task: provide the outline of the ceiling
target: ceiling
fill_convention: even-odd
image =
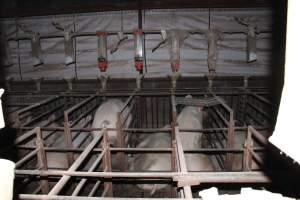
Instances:
[[[36,16],[42,15],[63,14],[83,12],[113,11],[116,10],[127,10],[150,9],[175,8],[223,8],[228,7],[226,8],[234,7],[232,8],[245,7],[272,7],[275,1],[271,0],[200,0],[152,0],[83,0],[35,0],[1,0],[0,7],[0,17],[13,17]]]

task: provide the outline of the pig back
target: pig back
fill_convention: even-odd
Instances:
[[[180,129],[202,129],[202,111],[198,111],[197,107],[186,106],[188,107],[183,108],[177,119],[178,124]],[[183,147],[184,149],[193,148],[197,148],[201,146],[201,141],[202,133],[196,132],[185,132],[181,131],[180,134],[182,142]]]
[[[92,125],[93,128],[103,128],[104,123],[105,124],[107,128],[116,128],[116,124],[118,119],[118,112],[120,112],[122,108],[123,104],[123,103],[121,100],[117,99],[111,99],[107,101],[100,105],[96,111]],[[108,136],[111,137],[117,137],[117,135],[116,131],[108,131]],[[93,131],[93,135],[98,134],[101,132],[99,131]]]

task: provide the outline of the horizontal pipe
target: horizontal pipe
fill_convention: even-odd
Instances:
[[[141,153],[145,152],[152,153],[168,152],[172,152],[172,148],[110,148],[110,151],[113,152],[137,153]],[[202,148],[200,149],[185,149],[184,152],[187,153],[216,152],[214,153],[221,152],[243,152],[244,148]],[[47,152],[77,152],[79,153],[85,150],[85,148],[72,148],[52,147],[46,147],[43,149]],[[34,149],[37,147],[35,146],[19,145],[18,148],[23,149]],[[257,147],[252,149],[255,151],[264,151],[265,149],[266,148]],[[93,153],[97,152],[101,152],[104,150],[100,148],[94,148],[92,151]]]
[[[75,32],[70,36],[75,37],[82,37],[93,36],[97,37],[96,32]],[[188,32],[191,34],[205,34],[207,31],[207,29],[182,29],[180,30]],[[38,37],[42,39],[49,38],[55,38],[64,37],[64,34],[60,33],[57,33],[53,34],[42,34]],[[19,40],[30,40],[31,38],[31,34],[26,35],[17,37],[11,37],[7,39],[16,41]],[[222,33],[227,34],[246,34],[244,31],[228,30],[224,31],[222,31]],[[143,34],[161,34],[161,30],[143,30]],[[116,35],[119,33],[115,31],[108,31],[107,34],[110,35]],[[133,34],[134,31],[132,30],[127,30],[122,32],[125,34]],[[265,29],[267,30],[261,30],[260,32],[266,33],[270,33],[273,31],[269,29]]]
[[[39,195],[25,194],[21,194],[17,196],[19,199],[28,200],[161,200],[162,198],[129,198],[107,197],[87,197],[79,196],[81,197],[71,196],[66,196],[48,195]],[[162,199],[167,200],[181,200],[184,198],[164,198]]]
[[[40,170],[15,170],[16,175],[55,176],[61,176],[84,177],[103,178],[114,179],[118,178],[151,179],[170,179],[174,181],[183,181],[188,179],[199,180],[203,183],[250,183],[265,182],[267,183],[271,181],[268,176],[262,172],[183,172],[185,173],[177,172],[92,172],[74,171],[50,170],[46,171]],[[268,174],[281,175],[285,174],[281,172],[269,172]]]
[[[33,158],[33,157],[37,155],[37,152],[40,150],[36,149],[32,151],[16,163],[15,168],[17,168],[21,166],[26,162]]]
[[[102,134],[97,135],[85,149],[75,161],[72,165],[68,170],[67,172],[73,172],[79,168],[82,163],[87,157],[98,142],[99,142],[103,135],[103,131]],[[52,189],[49,193],[51,195],[55,195],[59,193],[63,188],[67,182],[68,182],[71,177],[68,175],[64,175],[60,180]],[[90,171],[89,173],[91,173]]]
[[[78,184],[74,190],[72,194],[72,196],[77,196],[87,181],[86,177],[85,179],[81,179],[81,180]],[[89,169],[88,171],[90,172],[94,171],[101,161],[103,156],[104,156],[105,151],[102,151],[102,152],[97,158]]]

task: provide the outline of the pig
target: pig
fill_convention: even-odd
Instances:
[[[104,126],[107,128],[116,128],[116,127],[118,120],[118,114],[124,106],[124,102],[118,99],[109,99],[100,105],[96,111],[93,121],[92,126],[92,128],[103,128]],[[117,131],[115,130],[109,130],[107,131],[108,141],[110,147],[118,147],[117,138]],[[131,122],[132,117],[127,107],[123,112],[122,116],[128,116],[124,124],[124,128],[128,128]],[[114,169],[118,168],[118,164],[116,160],[113,156],[111,163],[112,169]],[[98,134],[102,131],[93,131],[92,134],[94,136]],[[125,146],[127,146],[128,137],[126,135],[125,142]]]
[[[134,157],[131,168],[136,171],[171,171],[171,154],[156,154],[148,154],[136,156]],[[180,129],[202,129],[203,111],[201,107],[186,106],[182,110],[177,119],[178,124]],[[185,157],[188,171],[213,171],[214,169],[213,165],[209,158],[203,154],[185,154]],[[166,133],[154,133],[145,138],[137,147],[140,148],[167,148],[171,146],[171,135]],[[201,141],[202,133],[186,132],[180,132],[180,136],[182,143],[183,149],[194,149],[201,148]],[[138,187],[144,190],[150,191],[151,196],[157,191],[168,186],[165,184],[139,184]],[[190,95],[185,98],[192,98]]]
[[[190,106],[185,106],[179,115],[177,119],[178,125],[180,129],[202,129],[203,127],[202,123],[203,123],[204,112],[202,107]],[[185,154],[185,158],[187,166],[188,171],[214,171],[214,167],[208,156],[204,154],[194,153],[192,154]],[[181,139],[183,150],[190,149],[200,149],[201,147],[202,133],[196,132],[180,132]],[[193,98],[189,94],[186,98]]]
[[[118,120],[118,113],[122,111],[121,110],[124,105],[124,104],[121,100],[117,99],[109,99],[98,107],[94,116],[93,122],[92,124],[92,128],[103,128],[104,124],[107,128],[116,128],[116,124]],[[117,147],[117,131],[111,130],[110,129],[107,133],[108,137],[108,141],[111,147]],[[125,115],[129,114],[129,116],[124,126],[126,128],[128,127],[131,121],[131,114],[127,113],[129,112],[127,108],[126,108],[124,112]],[[93,131],[92,134],[94,136],[100,133],[100,131]]]
[[[68,168],[68,163],[67,156],[65,153],[53,152],[47,152],[47,160],[48,168],[54,169],[64,169]],[[45,145],[51,147],[59,147],[63,148],[66,147],[63,133],[56,133],[58,134],[54,134],[45,141]],[[71,131],[73,148],[77,148],[81,147],[84,142],[88,139],[89,135],[89,133],[82,133]],[[86,117],[81,119],[77,124],[72,127],[74,128],[82,128],[90,121],[92,117],[89,115]]]
[[[234,147],[237,148],[243,148],[246,141],[246,131],[236,131],[235,134],[234,143]],[[232,171],[241,171],[243,168],[243,153],[237,153],[233,155]],[[258,170],[261,168],[253,159],[252,164],[252,170]],[[255,147],[259,147],[259,145],[257,142],[253,141],[253,146]],[[263,155],[260,153],[257,154],[261,156],[261,159]]]
[[[133,157],[133,160],[130,167],[130,170],[139,171],[171,171],[171,154],[165,153],[149,153],[145,154],[140,154]],[[138,144],[137,148],[170,148],[171,146],[171,138],[170,133],[163,132],[159,132],[157,133],[149,134],[149,136],[145,137],[143,141],[142,142]],[[165,188],[168,184],[138,184],[137,186],[142,189],[150,192],[151,197],[155,192],[156,190],[160,190]],[[164,127],[167,128],[168,126]]]

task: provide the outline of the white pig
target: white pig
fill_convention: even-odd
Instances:
[[[92,124],[92,128],[103,128],[104,125],[106,125],[106,128],[116,128],[116,124],[118,120],[118,113],[122,111],[121,110],[124,104],[121,100],[117,99],[109,99],[98,107],[94,116],[94,119]],[[117,146],[117,131],[112,130],[108,130],[108,139],[110,146],[115,147]],[[130,115],[127,120],[125,124],[125,128],[128,127],[131,120],[131,114],[128,115]],[[93,135],[99,134],[101,132],[99,131],[93,131]],[[125,109],[125,115],[127,115],[128,113],[128,109]]]
[[[92,126],[92,128],[103,128],[104,124],[107,128],[118,128],[116,127],[118,120],[118,113],[121,112],[122,107],[123,109],[124,104],[121,100],[117,99],[110,99],[100,105],[96,111],[93,121]],[[109,145],[112,147],[116,147],[118,146],[117,141],[117,131],[115,130],[108,130],[107,133]],[[128,108],[125,108],[122,116],[128,116],[123,127],[126,128],[130,125],[132,117],[130,113]],[[118,164],[115,158],[113,157],[111,161],[112,169],[116,169]],[[93,131],[92,135],[100,134],[101,131]],[[126,137],[125,140],[125,146],[127,146],[126,142],[127,144],[128,137]]]
[[[137,156],[134,159],[131,168],[137,171],[171,171],[171,154],[156,154],[145,154]],[[180,129],[202,129],[203,112],[201,107],[185,106],[177,118],[178,124]],[[210,160],[205,154],[185,154],[185,158],[187,165],[188,171],[213,171],[213,166]],[[166,133],[154,133],[145,138],[137,147],[140,148],[167,148],[171,146],[171,135]],[[180,132],[183,149],[194,149],[201,148],[201,141],[202,133],[186,132]],[[145,190],[151,191],[152,196],[156,190],[162,189],[166,187],[166,184],[139,184],[138,187]],[[191,98],[191,96],[187,96],[186,98]]]
[[[134,156],[132,165],[131,166],[131,170],[142,172],[143,171],[171,171],[171,154],[167,153],[147,153],[145,154],[141,154]],[[171,138],[170,133],[167,133],[159,132],[157,133],[150,134],[136,147],[139,148],[170,148],[171,146]],[[167,187],[167,184],[139,184],[138,187],[144,190],[150,191],[151,197],[155,192],[157,190],[159,190],[164,188]]]
[[[202,129],[203,127],[202,123],[203,123],[203,113],[202,107],[189,106],[185,106],[179,115],[177,119],[178,124],[180,129]],[[208,156],[204,154],[195,153],[191,153],[189,154],[185,154],[185,158],[187,166],[188,171],[213,171],[214,169],[213,165]],[[200,149],[201,147],[201,143],[202,133],[196,132],[180,132],[182,146],[184,150],[189,149]],[[186,98],[192,98],[189,94]]]
[[[53,168],[64,169],[68,168],[68,162],[66,153],[62,152],[47,152],[47,160],[48,168]],[[58,147],[65,148],[66,146],[64,137],[63,133],[54,133],[50,138],[45,141],[45,145],[51,147]],[[77,148],[81,147],[84,142],[88,139],[89,135],[89,133],[80,132],[82,133],[71,131],[73,148]],[[77,124],[72,127],[74,128],[82,128],[90,121],[91,117],[89,114],[87,117],[81,119]]]

